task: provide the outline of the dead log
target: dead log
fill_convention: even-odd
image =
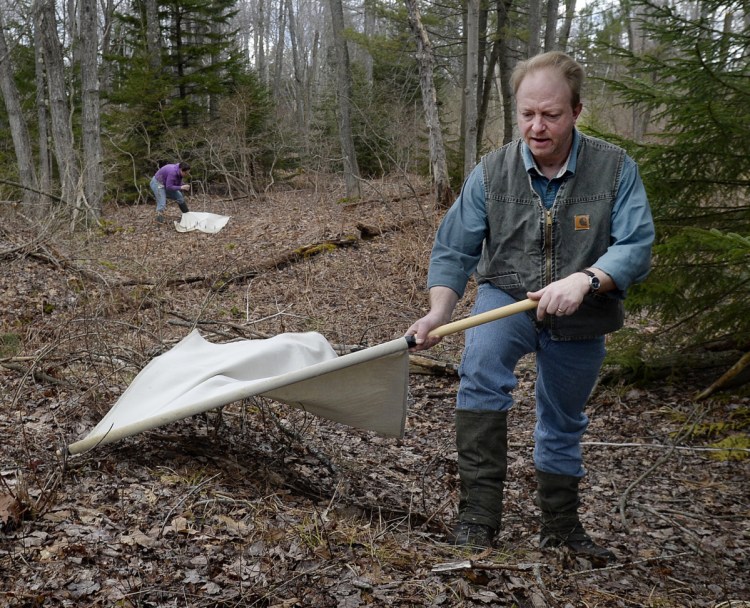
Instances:
[[[410,354],[409,359],[409,372],[415,374],[454,377],[458,376],[458,365],[451,363],[433,359],[418,355]]]

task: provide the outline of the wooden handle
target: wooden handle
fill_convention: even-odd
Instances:
[[[436,328],[428,334],[432,337],[442,337],[468,329],[475,326],[499,319],[521,312],[536,308],[538,302],[530,299],[526,299],[521,301],[495,309],[446,324]]]

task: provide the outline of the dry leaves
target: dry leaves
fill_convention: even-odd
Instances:
[[[187,333],[194,322],[214,342],[291,331],[320,331],[335,345],[372,345],[397,337],[426,310],[425,273],[436,221],[426,199],[373,202],[348,208],[338,204],[336,191],[282,192],[245,202],[195,201],[190,207],[231,216],[228,226],[217,235],[181,234],[154,223],[150,207],[108,209],[109,231],[89,238],[61,239],[58,249],[72,262],[63,270],[29,257],[12,260],[0,279],[4,311],[0,331],[14,352],[0,352],[0,416],[2,481],[11,492],[0,494],[0,604],[6,606],[224,606],[231,607],[361,606],[656,607],[737,608],[749,599],[748,464],[710,460],[703,452],[677,451],[631,491],[625,509],[628,532],[618,510],[624,491],[664,453],[663,449],[695,413],[691,387],[600,388],[591,401],[582,515],[586,527],[619,555],[616,567],[600,571],[561,552],[538,551],[533,464],[533,361],[521,367],[510,431],[511,447],[505,521],[497,549],[480,562],[507,566],[433,573],[434,565],[473,558],[440,543],[455,514],[457,486],[452,424],[455,377],[411,375],[408,426],[403,439],[388,439],[342,427],[257,398],[122,441],[65,461],[55,454],[62,442],[77,439],[97,422],[145,364]],[[353,233],[357,224],[390,226],[419,221],[408,235],[390,233],[218,288],[189,280],[196,276],[214,276],[213,286],[287,250]],[[750,407],[747,397],[703,403],[702,420],[722,419],[726,412]],[[449,364],[458,363],[462,337],[452,335],[429,355]],[[27,515],[13,496],[34,507]],[[456,315],[468,314],[468,299]]]

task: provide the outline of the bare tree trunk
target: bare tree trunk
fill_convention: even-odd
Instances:
[[[300,132],[306,134],[307,132],[307,126],[305,120],[305,107],[304,100],[305,96],[303,80],[303,70],[300,61],[297,40],[297,30],[293,4],[291,0],[286,0],[286,5],[289,19],[288,23],[292,56],[294,83],[294,87],[296,118],[297,124]]]
[[[464,163],[464,178],[468,175],[475,166],[477,158],[477,118],[478,60],[479,14],[479,0],[467,0],[467,24],[466,47],[466,82],[464,92],[464,122],[465,126]]]
[[[39,199],[35,192],[38,188],[37,177],[34,167],[32,147],[27,125],[24,118],[17,88],[15,84],[10,58],[5,38],[5,28],[2,17],[2,13],[0,10],[0,91],[4,100],[18,167],[20,182],[24,188],[22,196],[24,212],[34,215],[35,202]]]
[[[528,37],[527,56],[531,57],[540,53],[540,34],[542,22],[541,14],[542,14],[542,0],[529,0],[528,11]]]
[[[114,13],[114,0],[104,0],[103,5],[103,28],[101,46],[101,55],[105,56],[111,53],[112,39],[112,28]],[[111,91],[112,83],[112,62],[103,60],[100,69],[100,90],[106,93]]]
[[[447,162],[440,123],[436,92],[433,74],[435,61],[432,46],[426,31],[423,26],[416,0],[405,0],[408,11],[410,26],[417,42],[417,58],[420,70],[420,79],[423,104],[429,136],[429,144],[431,165],[436,195],[436,205],[441,208],[447,208],[452,203],[453,195],[449,182]]]
[[[63,50],[58,37],[56,24],[54,0],[36,0],[33,6],[35,24],[40,29],[42,45],[42,55],[45,63],[54,149],[61,182],[61,197],[70,208],[74,219],[76,214],[79,173],[70,121],[70,111],[67,99],[64,74]]]
[[[265,10],[266,5],[265,0],[258,0],[257,11],[258,9],[257,20],[255,26],[255,33],[254,44],[257,70],[261,81],[264,85],[268,86],[268,75],[265,56]]]
[[[478,31],[477,72],[477,94],[476,139],[476,152],[477,156],[481,154],[484,128],[486,117],[487,106],[485,106],[485,97],[489,102],[489,95],[492,85],[492,79],[487,80],[485,69],[485,59],[487,59],[487,63],[491,63],[493,59],[491,56],[487,58],[487,51],[488,42],[487,37],[488,15],[489,11],[488,6],[488,0],[480,0],[479,8]],[[494,69],[494,65],[487,67],[490,71]]]
[[[158,72],[161,66],[161,42],[160,25],[157,0],[145,0],[146,24],[146,37],[148,58],[150,67],[154,72]]]
[[[100,107],[98,65],[98,29],[97,0],[80,0],[81,69],[82,109],[83,185],[84,196],[88,204],[87,213],[96,222],[101,215],[103,198],[103,171],[102,167],[103,157],[100,133]]]
[[[556,50],[557,46],[557,25],[559,4],[559,0],[547,0],[544,45],[544,51],[547,52]]]
[[[360,176],[352,132],[351,119],[352,87],[350,66],[347,42],[344,36],[344,18],[342,0],[329,0],[332,20],[332,30],[336,55],[336,64],[338,103],[339,133],[344,163],[347,197],[361,197],[360,184]]]
[[[286,26],[287,11],[284,10],[284,0],[281,0],[279,7],[279,13],[277,21],[278,34],[275,46],[276,53],[274,61],[274,71],[271,85],[276,97],[279,98],[282,88],[282,71],[287,27]]]
[[[306,75],[305,84],[305,123],[306,127],[312,123],[314,101],[316,98],[318,86],[318,74],[320,39],[320,33],[316,29],[313,39],[311,54],[310,68]]]
[[[48,105],[46,91],[46,77],[42,49],[42,42],[40,28],[33,24],[34,47],[37,121],[39,156],[39,167],[38,174],[40,190],[44,192],[51,192],[52,171],[51,162],[51,152],[49,146],[49,124]]]
[[[512,68],[506,32],[509,22],[509,14],[513,0],[497,0],[497,22],[499,42],[498,59],[500,88],[501,92],[503,112],[503,145],[513,140],[513,109],[511,80]]]
[[[576,3],[575,0],[565,0],[565,14],[563,23],[560,29],[558,44],[558,48],[566,53],[569,40],[573,19],[575,15],[575,7]]]
[[[375,24],[375,11],[376,9],[372,0],[364,0],[363,4],[364,16],[364,35],[368,40],[374,34]],[[372,55],[368,49],[364,49],[363,63],[365,68],[365,76],[368,86],[372,87],[374,81],[374,77],[373,73],[374,63]]]

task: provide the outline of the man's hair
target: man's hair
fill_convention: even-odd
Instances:
[[[179,165],[179,169],[186,172],[189,172],[191,168],[190,164],[186,162],[180,162]]]
[[[551,69],[557,72],[568,83],[571,93],[571,103],[574,108],[580,103],[582,83],[585,77],[585,73],[581,65],[568,55],[559,51],[553,51],[534,56],[517,64],[511,76],[511,83],[515,95],[523,79],[532,72],[544,69]]]

